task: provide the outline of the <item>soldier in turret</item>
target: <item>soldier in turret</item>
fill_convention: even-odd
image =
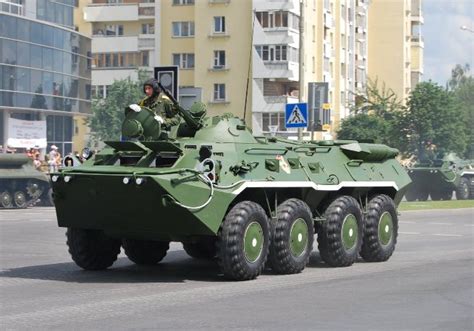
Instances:
[[[162,92],[160,88],[156,79],[149,79],[144,83],[143,88],[146,97],[140,101],[138,105],[141,107],[146,107],[152,110],[156,113],[157,119],[162,125],[165,130],[170,130],[171,127],[180,123],[180,117],[172,102]]]

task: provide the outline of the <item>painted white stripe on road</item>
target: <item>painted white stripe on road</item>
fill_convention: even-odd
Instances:
[[[463,235],[455,234],[432,234],[433,236],[437,236],[452,237],[463,237]]]
[[[434,225],[454,225],[451,223],[442,223],[432,222],[427,224]]]
[[[420,235],[420,233],[418,232],[399,232],[399,234],[415,235]]]
[[[399,224],[416,224],[416,222],[408,221],[400,221]]]

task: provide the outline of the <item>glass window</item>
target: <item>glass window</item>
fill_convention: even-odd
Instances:
[[[58,3],[53,3],[54,16],[55,16],[54,22],[61,25],[64,25],[64,16],[63,14],[65,7]]]
[[[63,68],[62,72],[69,74],[72,72],[72,56],[70,53],[62,52],[63,56]]]
[[[218,69],[220,68],[224,68],[226,63],[225,58],[225,51],[221,50],[217,50],[219,51],[214,51],[214,68]]]
[[[214,101],[223,101],[226,99],[225,90],[225,84],[214,84]]]
[[[3,74],[2,78],[3,84],[3,89],[10,90],[14,90],[15,88],[14,84],[15,84],[16,71],[15,67],[8,66],[4,66]]]
[[[48,26],[44,25],[42,26],[43,30],[43,41],[44,45],[50,46],[54,46],[54,34],[55,28]]]
[[[42,25],[38,23],[32,22],[30,22],[30,40],[31,42],[39,44],[43,44],[42,39]]]
[[[53,70],[53,50],[49,48],[44,48],[42,49],[43,65],[43,69],[48,70]]]
[[[38,68],[42,68],[42,47],[34,45],[30,45],[30,53],[31,51],[30,58],[30,63],[31,67]]]
[[[20,93],[15,93],[15,102],[14,106],[16,107],[27,108],[31,105],[32,101],[32,95]]]
[[[42,93],[42,75],[41,71],[35,70],[31,70],[30,73],[30,91],[36,93]]]
[[[30,45],[26,43],[21,42],[17,42],[17,64],[23,66],[30,66]]]
[[[22,19],[18,19],[17,28],[17,38],[21,40],[28,41],[29,41],[30,33],[30,21]]]
[[[70,95],[71,83],[71,77],[66,75],[64,75],[63,78],[63,96],[68,96]]]
[[[2,15],[0,21],[0,35],[10,38],[15,39],[17,38],[17,18],[10,16],[6,15]]]
[[[43,93],[46,94],[53,94],[53,74],[48,72],[43,72],[42,75],[42,81]]]
[[[78,94],[79,80],[75,78],[72,78],[71,81],[71,85],[70,90],[69,97],[74,98],[78,98]]]
[[[63,96],[63,75],[61,74],[54,74],[53,79],[53,95]]]
[[[1,61],[2,63],[11,64],[16,64],[16,58],[17,54],[16,43],[15,41],[8,40],[4,40],[3,43],[3,47],[1,57]]]
[[[37,14],[37,18],[41,20],[44,20],[46,17],[46,2],[50,0],[37,0],[37,11],[36,9]]]
[[[53,41],[54,47],[61,49],[63,49],[65,42],[65,33],[61,30],[59,29],[55,29],[54,32],[54,39]]]
[[[64,125],[63,116],[54,116],[54,140],[58,141],[62,141],[64,137],[64,131],[63,133],[64,127]]]
[[[30,70],[28,69],[21,68],[17,68],[16,73],[16,88],[15,86],[16,91],[22,91],[29,92],[30,90]]]
[[[226,31],[225,26],[225,17],[223,16],[215,16],[214,19],[214,32],[217,33],[223,33]]]
[[[194,22],[172,22],[173,37],[187,37],[194,36]]]

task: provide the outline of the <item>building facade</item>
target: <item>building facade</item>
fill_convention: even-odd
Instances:
[[[400,0],[396,1],[372,0],[369,9],[369,69],[368,74],[370,79],[384,84],[388,88],[392,89],[401,101],[406,102],[411,90],[421,79],[423,72],[423,51],[424,45],[421,33],[421,26],[424,22],[422,11],[421,0]]]
[[[82,141],[75,146],[73,142],[81,139],[77,122],[84,119],[90,112],[91,106],[90,97],[91,72],[90,39],[74,30],[73,14],[74,0],[52,1],[48,0],[32,1],[22,1],[2,2],[0,15],[0,144],[6,148],[9,137],[9,126],[12,120],[46,121],[46,137],[48,146],[55,144],[63,155],[83,147]]]

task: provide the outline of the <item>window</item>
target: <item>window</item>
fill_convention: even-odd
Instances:
[[[149,66],[149,51],[142,51],[140,52],[141,54],[141,66]]]
[[[262,113],[262,130],[265,132],[271,132],[270,128],[271,126],[275,126],[277,127],[277,131],[286,131],[285,122],[285,113],[281,112],[271,112],[267,113]]]
[[[290,14],[286,11],[273,11],[271,12],[258,12],[257,11],[256,16],[259,22],[263,28],[275,28],[288,27],[288,15]],[[292,15],[295,15],[293,14],[289,13]]]
[[[214,19],[214,33],[225,33],[226,29],[225,28],[225,17],[223,16],[215,16]]]
[[[288,61],[288,49],[289,47],[285,45],[264,45],[262,46],[256,46],[256,50],[259,55],[262,59],[264,61],[277,61],[275,62],[284,61]],[[291,47],[291,53],[295,53]]]
[[[111,25],[106,25],[105,30],[105,35],[108,36],[122,36],[123,34],[123,25],[119,25],[113,24]]]
[[[225,67],[226,63],[225,51],[221,50],[217,50],[219,51],[214,51],[214,59],[213,68],[216,69],[221,69]]]
[[[146,24],[142,24],[142,34],[154,34],[154,23],[144,23]]]
[[[194,68],[194,53],[175,53],[177,54],[173,54],[173,64],[179,66],[180,69],[190,69]]]
[[[214,84],[214,101],[225,101],[226,99],[225,88],[225,84]]]
[[[173,37],[189,37],[194,36],[194,22],[174,22],[172,23]]]
[[[193,5],[195,1],[193,0],[173,0],[173,5]]]

